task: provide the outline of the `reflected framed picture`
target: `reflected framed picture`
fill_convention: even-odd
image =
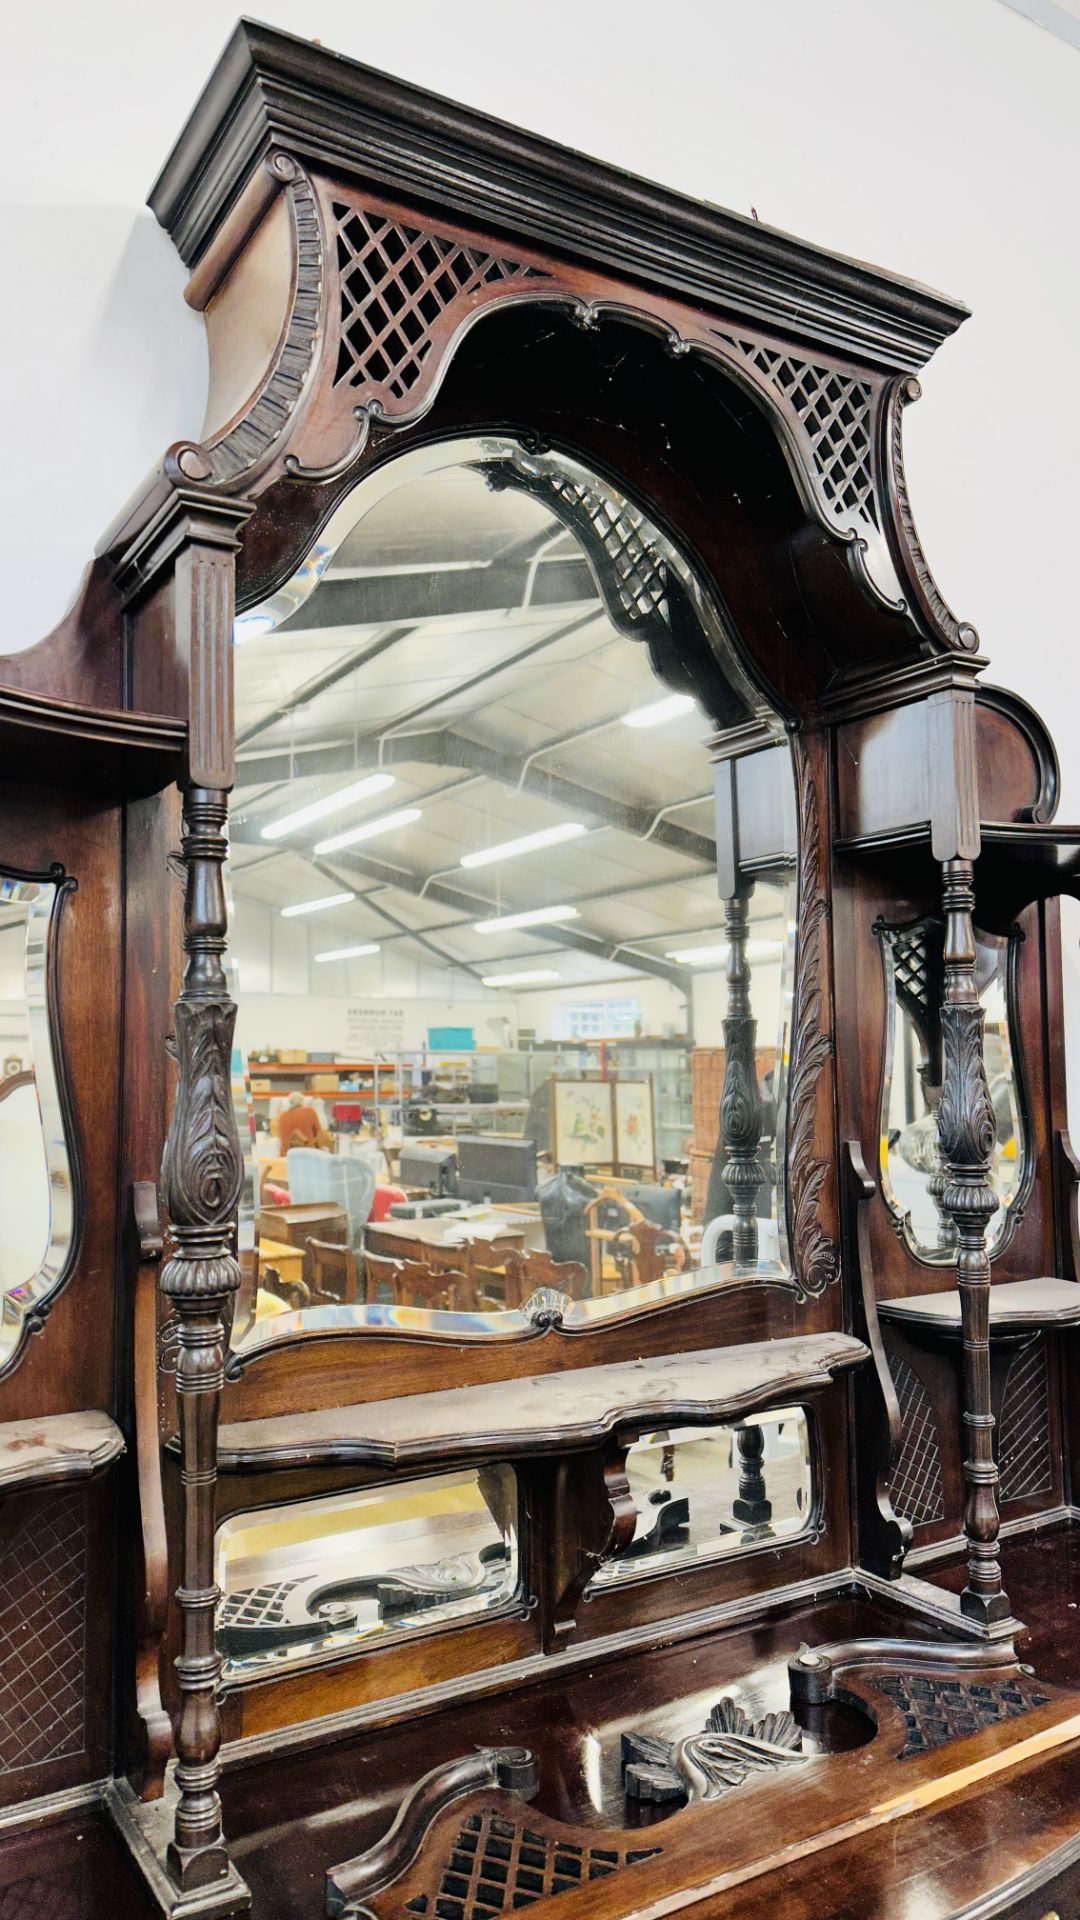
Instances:
[[[552,1081],[552,1156],[556,1166],[587,1167],[612,1166],[615,1158],[612,1082],[565,1080],[555,1077]]]
[[[638,1080],[617,1079],[613,1084],[616,1154],[619,1166],[656,1171],[656,1149],[652,1079]]]

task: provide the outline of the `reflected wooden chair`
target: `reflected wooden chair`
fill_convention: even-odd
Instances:
[[[591,1290],[594,1296],[623,1287],[626,1283],[614,1255],[614,1243],[630,1226],[644,1221],[644,1214],[616,1187],[604,1186],[586,1203],[583,1210],[585,1238],[589,1241]]]
[[[668,1229],[642,1219],[619,1230],[612,1242],[612,1257],[619,1270],[621,1284],[627,1287],[642,1286],[684,1269],[687,1251],[680,1237]]]
[[[389,1288],[391,1303],[396,1307],[412,1307],[431,1310],[477,1311],[477,1289],[473,1277],[458,1270],[438,1270],[421,1261],[400,1260],[375,1254],[365,1254],[365,1266],[374,1299]]]
[[[575,1301],[589,1297],[589,1276],[584,1266],[576,1261],[556,1262],[547,1250],[524,1252],[515,1246],[504,1255],[505,1304],[507,1308],[520,1308],[540,1288],[551,1288]]]
[[[326,1241],[312,1237],[307,1242],[307,1252],[309,1257],[313,1296],[325,1300],[336,1300],[348,1305],[365,1304],[367,1297],[366,1283],[362,1296],[360,1292],[360,1276],[357,1256],[349,1245]]]

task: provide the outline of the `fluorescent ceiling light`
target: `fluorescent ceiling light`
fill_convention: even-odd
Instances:
[[[239,645],[252,638],[265,635],[275,630],[279,620],[272,614],[254,610],[236,616],[234,623],[234,644]]]
[[[371,955],[380,952],[380,947],[378,943],[367,943],[318,953],[313,957],[317,963],[339,961],[361,956]]]
[[[729,943],[693,948],[665,952],[665,958],[690,965],[713,965],[726,962],[730,952]],[[783,941],[761,939],[749,941],[746,955],[750,959],[760,959],[779,956],[783,953]]]
[[[395,783],[394,775],[375,773],[331,794],[327,795],[273,821],[262,827],[260,838],[270,840],[275,839],[298,828],[372,795],[385,791]]]
[[[589,830],[583,822],[566,822],[485,849],[472,852],[463,857],[460,862],[461,867],[469,869],[494,863],[577,837]]]
[[[661,724],[693,709],[696,703],[691,696],[683,694],[674,694],[636,709],[622,716],[624,725],[640,729]]]
[[[404,808],[392,813],[375,818],[317,843],[314,850],[316,854],[323,854],[376,837],[400,827],[413,823],[421,818],[421,810],[417,808]]]
[[[574,906],[559,905],[509,914],[475,923],[474,930],[482,933],[497,932],[535,925],[553,924],[578,917],[578,911]]]
[[[482,976],[482,983],[489,987],[498,987],[540,982],[558,981],[561,977],[557,970],[547,969],[537,969],[509,973],[496,976]]]
[[[294,917],[327,909],[348,903],[356,897],[352,891],[343,891],[332,895],[288,906],[280,910],[282,917]]]

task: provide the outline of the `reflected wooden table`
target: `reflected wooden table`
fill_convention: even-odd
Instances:
[[[443,1214],[430,1218],[396,1220],[389,1217],[365,1228],[365,1245],[368,1250],[397,1259],[417,1261],[439,1271],[458,1270],[473,1278],[476,1265],[490,1266],[492,1259],[492,1243],[497,1241],[502,1247],[533,1251],[545,1248],[544,1228],[538,1209],[493,1206],[482,1213],[476,1211],[460,1215]]]

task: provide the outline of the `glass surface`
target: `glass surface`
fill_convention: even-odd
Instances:
[[[937,1132],[942,1070],[940,1028],[942,925],[933,919],[904,928],[878,927],[887,984],[888,1043],[884,1081],[880,1147],[883,1193],[912,1250],[928,1262],[945,1264],[956,1259],[956,1227],[938,1204],[945,1177]],[[989,1251],[999,1249],[1030,1166],[1028,1134],[1010,1022],[1010,978],[1016,937],[996,936],[976,930],[977,980],[984,1017],[984,1059],[997,1128],[989,1176],[998,1204],[986,1227]]]
[[[475,1472],[460,1472],[240,1514],[221,1524],[216,1540],[217,1580],[222,1595],[217,1614],[217,1643],[226,1677],[271,1669],[421,1627],[475,1617],[510,1603],[517,1592],[516,1479],[510,1467],[498,1466]]]
[[[73,1222],[72,1179],[50,1029],[48,956],[59,892],[54,883],[11,879],[0,874],[0,1207],[5,1228],[0,1239],[0,1367],[13,1356],[31,1315],[41,1311],[65,1271],[72,1244]]]
[[[238,770],[229,859],[239,1006],[236,1085],[248,1101],[251,1199],[241,1226],[250,1243],[233,1344],[418,1311],[455,1316],[480,1332],[548,1286],[604,1314],[656,1283],[789,1276],[782,1178],[794,958],[794,786],[784,728],[746,675],[704,586],[662,533],[605,481],[558,454],[531,454],[509,439],[474,439],[423,450],[369,476],[340,507],[302,569],[274,598],[236,619]],[[755,1138],[733,1134],[739,1103],[721,1103],[733,1050],[759,1090]],[[740,874],[717,837],[716,781],[735,779]],[[709,741],[719,728],[737,729],[755,749],[715,767]],[[457,1214],[435,1219],[388,1217],[388,1207],[450,1197]],[[739,888],[740,909],[718,898],[718,870]],[[724,1023],[739,1009],[757,1025],[732,1039]]]
[[[759,1422],[738,1427],[678,1428],[643,1436],[628,1452],[626,1472],[638,1516],[634,1539],[618,1558],[603,1564],[590,1584],[595,1588],[622,1583],[798,1538],[811,1529],[813,1500],[808,1423],[802,1407],[788,1407],[767,1413]]]

